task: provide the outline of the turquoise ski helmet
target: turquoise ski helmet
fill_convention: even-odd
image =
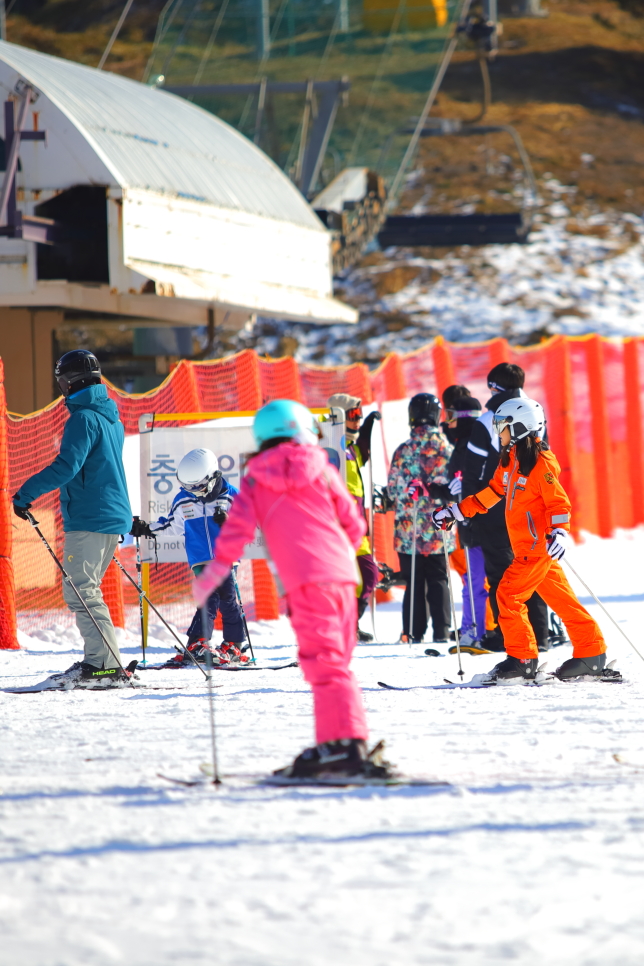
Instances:
[[[303,405],[295,401],[284,399],[270,401],[256,413],[253,425],[253,433],[258,446],[270,439],[281,437],[291,438],[300,437],[303,442],[316,444],[318,440],[318,432],[317,421],[311,412]]]

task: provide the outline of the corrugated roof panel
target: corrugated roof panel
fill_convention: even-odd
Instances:
[[[186,100],[109,72],[101,71],[5,42],[0,42],[0,59],[18,72],[63,111],[94,147],[121,186],[141,188],[202,200],[221,206],[294,223],[313,229],[325,230],[301,194],[277,166],[252,143],[220,119]]]

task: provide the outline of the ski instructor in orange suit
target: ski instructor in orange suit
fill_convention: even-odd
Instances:
[[[541,441],[546,417],[539,402],[524,397],[506,400],[494,414],[494,427],[499,436],[502,447],[499,465],[488,486],[460,502],[433,512],[435,526],[445,529],[478,513],[485,513],[502,499],[506,497],[506,519],[514,560],[504,573],[498,588],[499,619],[508,657],[490,672],[494,680],[518,678],[535,679],[538,663],[538,648],[525,603],[536,590],[564,621],[573,644],[573,657],[563,663],[555,673],[560,679],[567,680],[588,675],[601,677],[606,661],[606,646],[599,626],[577,599],[558,561],[564,556],[570,524],[571,503],[559,480],[560,468],[554,455]]]

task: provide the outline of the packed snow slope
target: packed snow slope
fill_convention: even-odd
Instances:
[[[357,647],[353,666],[362,684],[374,741],[386,737],[392,758],[405,772],[450,782],[448,787],[383,789],[271,789],[254,786],[252,778],[284,764],[312,739],[311,700],[299,669],[217,672],[215,702],[223,785],[183,788],[158,776],[196,777],[210,755],[207,694],[198,670],[141,672],[144,684],[183,686],[184,690],[1,694],[3,717],[1,792],[0,959],[1,966],[155,966],[215,963],[236,966],[388,966],[395,964],[562,966],[639,966],[644,959],[644,664],[594,604],[589,605],[606,632],[610,654],[624,674],[624,684],[576,684],[455,691],[383,692],[376,682],[426,685],[457,675],[456,657],[426,658],[422,649],[393,644],[401,629],[398,603],[378,608],[379,644]],[[569,553],[571,561],[643,652],[644,595],[641,576],[644,529],[604,541],[592,537]],[[26,650],[0,653],[2,687],[35,682],[79,658],[78,639],[52,634],[50,641],[24,639]],[[267,669],[294,658],[294,642],[288,623],[252,625],[258,663]],[[492,667],[496,656],[464,657],[465,677]],[[552,670],[571,653],[565,646],[543,656]],[[167,642],[156,640],[150,656],[159,661],[173,651]],[[133,639],[123,647],[128,660],[139,652]]]

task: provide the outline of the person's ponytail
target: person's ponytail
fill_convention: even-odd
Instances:
[[[515,448],[520,473],[524,476],[528,476],[534,468],[538,459],[540,453],[544,450],[548,449],[547,445],[541,440],[533,436],[528,436],[501,448],[500,461],[501,466],[505,468],[509,465],[510,459],[510,453],[513,447]]]

